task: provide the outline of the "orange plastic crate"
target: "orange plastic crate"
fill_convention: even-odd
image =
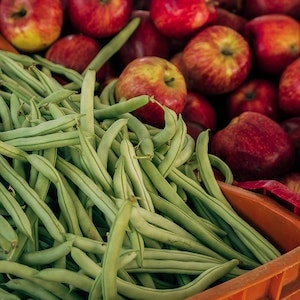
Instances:
[[[280,257],[240,276],[218,285],[194,296],[189,298],[189,300],[223,300],[227,299],[234,300],[296,300],[300,299],[300,217],[282,206],[271,198],[220,182],[221,189],[229,201],[236,211],[274,244],[283,253]]]

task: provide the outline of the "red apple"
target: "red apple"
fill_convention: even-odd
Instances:
[[[228,27],[219,25],[212,25],[202,30],[191,39],[183,50],[182,61],[184,68],[184,73],[189,86],[203,94],[209,94],[214,95],[226,93],[231,91],[238,87],[247,77],[251,68],[251,52],[248,43],[240,33]]]
[[[186,103],[182,113],[182,116],[187,125],[187,132],[196,140],[200,132],[206,129],[215,130],[216,126],[217,119],[215,110],[212,104],[204,97],[198,93],[189,91],[186,98]]]
[[[75,70],[82,73],[88,65],[101,49],[101,46],[99,42],[93,38],[82,34],[72,34],[63,37],[59,39],[51,45],[45,54],[45,57],[49,60],[53,62]],[[97,80],[100,81],[104,78],[105,72],[105,64],[101,69],[97,71]]]
[[[14,47],[23,52],[31,53],[43,50],[52,44],[60,35],[63,22],[63,8],[61,0],[17,0],[13,1],[9,0],[0,0],[0,30],[3,35]]]
[[[250,111],[258,112],[263,114],[271,118],[271,119],[278,120],[279,113],[278,108],[278,86],[272,81],[268,79],[260,78],[254,78],[246,81],[239,87],[230,93],[229,93],[227,101],[227,109],[229,118],[231,119],[239,115],[243,112]]]
[[[286,173],[292,168],[294,160],[294,149],[291,141],[288,135],[277,122],[262,114],[255,112],[244,112],[239,116],[231,120],[229,124],[215,133],[212,138],[211,143],[211,152],[225,161],[232,170],[235,180],[240,181],[266,179],[273,179]]]
[[[273,1],[267,0],[244,0],[242,7],[242,14],[248,18],[251,19],[258,16],[269,14],[282,14],[289,15],[296,18],[300,18],[300,0],[271,0]]]
[[[279,85],[279,106],[282,111],[289,115],[296,116],[300,116],[300,57],[294,61],[289,65],[287,67],[282,74],[280,78]],[[300,32],[299,34],[299,40],[300,38]]]
[[[125,67],[128,63],[134,59],[139,57],[150,56],[158,56],[164,58],[168,58],[170,51],[170,40],[159,31],[154,25],[150,15],[149,11],[143,10],[133,10],[132,17],[140,17],[140,22],[139,26],[119,51],[118,56],[122,65],[121,68]]]
[[[249,20],[245,26],[245,30],[244,34],[251,45],[253,56],[253,64],[261,73],[273,76],[280,76],[285,68],[295,59],[300,56],[300,23],[295,19],[286,15],[280,14],[271,14],[257,17]]]
[[[295,169],[299,170],[300,172],[300,117],[290,117],[280,122],[280,126],[286,131],[292,141],[293,144],[295,149]]]
[[[186,101],[187,90],[184,77],[176,66],[167,60],[163,58],[152,56],[147,56],[149,57],[137,58],[130,62],[123,70],[118,78],[115,89],[115,93],[118,100],[122,98],[130,99],[130,98],[144,94],[152,96],[160,103],[172,109],[178,114],[182,112]],[[151,102],[133,112],[139,119],[148,124],[158,127],[164,127],[164,112],[160,105],[154,102]]]
[[[192,0],[188,1],[182,0],[167,0],[163,1],[159,0],[152,0],[149,8],[151,17],[156,27],[166,36],[178,39],[185,38],[193,34],[210,21],[212,15],[215,11],[213,4],[209,3],[204,0]]]
[[[216,7],[216,12],[217,16],[215,21],[211,22],[211,25],[221,25],[229,27],[240,33],[243,33],[245,24],[247,23],[247,19],[242,16],[238,14],[222,8],[220,7]]]
[[[67,8],[70,19],[75,28],[76,28],[81,32],[87,35],[97,38],[109,37],[117,33],[125,26],[129,19],[133,8],[133,0],[108,0],[104,1],[92,0],[68,0],[67,4]]]

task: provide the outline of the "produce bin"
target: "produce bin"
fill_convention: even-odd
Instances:
[[[300,217],[296,215],[271,198],[233,186],[219,182],[223,192],[237,212],[246,220],[269,239],[281,251],[282,255],[278,258],[240,276],[206,290],[189,298],[189,300],[222,300],[226,299],[235,300],[262,300],[266,299],[279,300],[293,300],[300,299]]]

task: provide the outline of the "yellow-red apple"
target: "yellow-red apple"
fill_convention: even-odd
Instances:
[[[291,116],[300,116],[300,57],[294,61],[289,65],[287,67],[282,74],[280,78],[279,85],[279,106],[282,111]],[[300,31],[299,33],[299,39],[300,37]]]
[[[59,38],[62,29],[63,21],[63,8],[61,0],[17,0],[13,1],[9,0],[0,0],[0,29],[3,35],[14,47],[23,52],[33,53],[43,50],[50,46],[53,42]]]
[[[261,73],[274,77],[280,76],[286,67],[294,60],[300,56],[300,23],[295,19],[289,16],[281,14],[270,14],[256,17],[248,21],[245,25],[244,35],[250,43],[253,55],[253,65]]]
[[[182,74],[176,66],[169,61],[163,58],[154,56],[145,56],[147,57],[137,58],[130,62],[122,71],[118,78],[115,89],[116,97],[118,101],[122,98],[129,99],[133,97],[145,94],[154,97],[156,101],[172,109],[178,114],[182,112],[186,102],[187,90],[185,80]],[[138,109],[133,112],[139,119],[148,124],[158,127],[164,127],[164,112],[161,106],[154,102],[149,102],[148,104]]]
[[[248,43],[240,33],[226,26],[216,25],[211,25],[198,33],[188,42],[183,51],[182,60],[184,71],[188,85],[203,94],[209,94],[214,95],[227,93],[238,87],[247,77],[251,68],[251,51]]]

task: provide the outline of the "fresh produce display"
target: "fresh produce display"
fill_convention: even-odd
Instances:
[[[297,11],[299,0],[274,1],[273,5],[257,4],[256,10],[251,1],[221,0],[217,2],[197,1],[155,1],[112,0],[101,2],[95,0],[19,1],[1,1],[0,6],[0,152],[0,299],[184,299],[236,277],[278,258],[282,254],[270,240],[247,222],[232,208],[219,185],[219,181],[269,195],[297,214],[300,208],[297,185],[300,173],[299,94],[300,25]]]

